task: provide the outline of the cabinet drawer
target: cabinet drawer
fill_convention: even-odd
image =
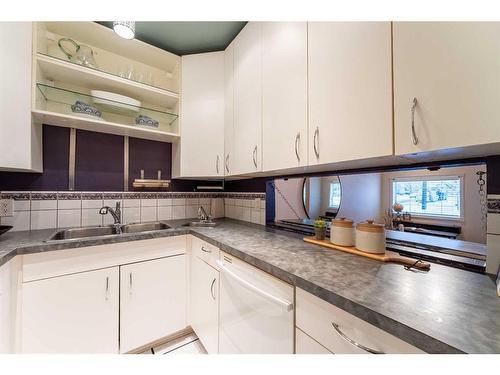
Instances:
[[[82,272],[149,260],[183,254],[186,252],[186,235],[125,242],[71,249],[54,251],[23,255],[23,282],[27,282],[47,278]]]
[[[302,330],[317,341],[331,352],[341,354],[357,353],[366,354],[369,350],[364,350],[360,347],[354,345],[353,341],[372,350],[384,353],[424,353],[423,351],[380,329],[309,293],[297,288],[296,293],[296,325]],[[337,327],[333,327],[336,323]]]
[[[192,239],[192,255],[196,256],[212,266],[218,270],[218,266],[216,262],[219,258],[219,250],[216,246],[212,245],[205,241],[193,236]]]

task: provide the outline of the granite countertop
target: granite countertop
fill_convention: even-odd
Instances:
[[[379,262],[346,253],[334,251],[303,242],[301,236],[291,233],[256,225],[225,219],[215,228],[189,228],[180,226],[187,221],[166,221],[175,228],[161,231],[69,241],[45,242],[55,231],[45,230],[26,232],[9,232],[0,237],[0,266],[18,254],[32,253],[185,234],[193,234],[219,247],[224,251],[245,261],[291,284],[301,288],[355,315],[429,353],[500,353],[500,299],[496,294],[495,282],[489,276],[434,264],[428,273],[406,270],[400,265]]]

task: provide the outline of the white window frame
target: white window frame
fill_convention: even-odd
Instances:
[[[394,182],[415,181],[439,181],[449,179],[459,179],[460,183],[460,217],[441,215],[436,215],[422,214],[409,212],[412,217],[435,220],[446,221],[464,221],[465,209],[465,192],[464,175],[452,175],[426,176],[422,176],[414,175],[416,176],[399,177],[395,177],[390,179],[390,200],[391,210],[394,203]],[[407,211],[403,209],[403,213]]]
[[[342,198],[342,189],[341,185],[340,180],[338,181],[330,181],[329,184],[329,192],[328,201],[329,199],[328,206],[328,210],[338,210],[340,207],[341,202]],[[331,185],[334,184],[339,184],[340,188],[340,193],[341,197],[340,198],[339,205],[337,206],[330,206],[331,190]]]

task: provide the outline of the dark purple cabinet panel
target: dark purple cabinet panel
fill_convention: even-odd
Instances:
[[[145,190],[143,189],[135,189],[132,185],[134,179],[138,179],[141,177],[140,173],[141,169],[144,170],[144,177],[147,179],[157,179],[157,170],[161,170],[162,179],[170,179],[171,175],[172,145],[169,143],[133,138],[129,138],[129,190]]]
[[[124,187],[124,138],[119,136],[80,130],[77,130],[76,145],[76,161],[75,184],[75,190],[80,191],[123,191]]]
[[[492,156],[487,158],[486,164],[487,166],[487,194],[496,194],[494,195],[500,194],[500,156]]]
[[[37,191],[47,191],[68,190],[69,148],[69,139],[70,129],[47,125],[43,125],[43,173],[9,172],[0,172],[0,190]]]

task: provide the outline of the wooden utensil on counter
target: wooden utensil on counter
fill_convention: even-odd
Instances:
[[[364,252],[359,250],[354,247],[349,247],[332,244],[329,240],[317,240],[313,237],[305,237],[302,239],[306,242],[322,246],[328,248],[342,251],[380,261],[385,262],[397,263],[402,265],[421,270],[429,270],[431,265],[427,262],[419,261],[415,259],[401,256],[396,253],[388,251],[384,254],[377,254]]]

